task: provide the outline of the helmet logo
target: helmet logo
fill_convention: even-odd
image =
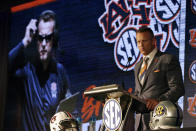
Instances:
[[[157,116],[161,116],[165,114],[166,110],[166,108],[162,105],[158,105],[155,110]]]
[[[182,122],[182,117],[183,119],[182,113],[183,115],[182,110],[179,106],[174,103],[173,103],[170,101],[161,101],[155,108],[153,112],[151,112],[150,120],[149,125],[151,130],[163,129],[178,128],[179,128]]]
[[[53,123],[56,121],[56,116],[54,116],[52,117],[50,122]]]

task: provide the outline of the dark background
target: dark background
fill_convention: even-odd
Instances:
[[[99,86],[114,83],[124,84],[126,89],[131,87],[134,88],[134,82],[133,71],[124,72],[117,68],[114,60],[113,49],[114,44],[109,44],[104,42],[102,36],[103,31],[98,24],[98,18],[102,15],[105,10],[104,4],[104,0],[96,0],[96,2],[92,0],[63,0],[32,8],[21,12],[11,13],[10,8],[17,5],[33,1],[34,0],[4,0],[0,5],[0,61],[1,59],[0,68],[0,130],[3,130],[3,124],[7,131],[14,130],[14,128],[19,128],[20,120],[21,106],[17,106],[22,104],[21,100],[23,96],[23,92],[21,88],[14,88],[21,85],[12,84],[18,81],[12,79],[11,82],[7,80],[7,54],[11,48],[12,48],[21,41],[24,35],[25,28],[31,18],[37,18],[40,13],[46,9],[54,10],[58,14],[57,18],[60,26],[59,30],[60,38],[59,49],[57,53],[57,59],[67,68],[71,83],[71,93],[74,93],[78,91],[83,92],[88,86],[93,85]],[[196,15],[192,13],[190,5],[191,5],[190,1],[187,1],[186,20],[186,35],[185,70],[185,83],[186,93],[184,101],[185,105],[184,110],[184,126],[188,127],[190,126],[194,126],[196,119],[187,113],[188,104],[187,97],[193,97],[196,91],[195,84],[191,83],[188,77],[188,70],[190,65],[195,58],[195,48],[190,47],[189,42],[189,29],[192,29],[196,27],[194,19],[195,20]],[[169,44],[169,50],[165,50],[178,56],[178,52],[173,44]],[[81,108],[82,102],[78,103],[78,107]],[[34,52],[27,53],[30,57]],[[33,46],[28,49],[30,50],[35,47]]]
[[[16,5],[24,3],[30,1],[28,0],[2,0],[0,6],[0,42],[1,40],[0,49],[0,62],[1,60],[0,69],[0,130],[3,131],[4,119],[5,113],[4,115],[6,101],[7,83],[7,52],[8,52],[7,48],[9,37],[9,27],[11,22],[10,21],[10,7],[12,6],[16,6]]]

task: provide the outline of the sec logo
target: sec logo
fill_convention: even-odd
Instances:
[[[196,0],[191,0],[191,9],[194,14],[196,14]]]
[[[168,24],[174,21],[178,16],[180,12],[180,0],[154,0],[153,8],[153,12],[156,18],[160,23],[164,24]]]
[[[189,70],[189,79],[190,79],[192,83],[196,83],[196,60],[194,61],[193,62],[190,67]]]
[[[122,119],[122,111],[120,105],[117,100],[113,99],[109,99],[105,104],[103,110],[103,120],[105,127],[109,130],[117,130],[120,126]]]
[[[119,38],[115,44],[114,49],[114,53],[115,61],[117,65],[121,70],[125,71],[129,71],[133,69],[135,64],[136,64],[140,57],[141,56],[138,47],[137,49],[136,34],[136,29],[132,27],[128,27],[128,28],[124,30],[121,34]],[[129,59],[129,58],[131,58],[130,62]]]

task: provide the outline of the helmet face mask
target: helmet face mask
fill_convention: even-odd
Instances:
[[[61,112],[56,113],[51,119],[50,122],[50,131],[78,131],[78,126],[77,122],[72,116],[70,113],[61,111]]]
[[[60,122],[60,124],[63,128],[63,130],[61,131],[77,131],[77,122],[76,121],[72,119],[72,120],[67,121],[65,120]]]
[[[173,102],[167,101],[164,101],[160,102],[150,114],[150,121],[149,125],[152,130],[163,129],[175,128],[179,128],[182,122],[182,111],[180,107],[175,104],[171,103]]]

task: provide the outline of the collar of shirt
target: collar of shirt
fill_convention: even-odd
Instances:
[[[147,57],[149,58],[147,68],[148,68],[152,61],[154,57],[158,50],[156,49],[158,48],[154,48],[152,52],[145,56],[143,56],[143,60],[146,56]]]

